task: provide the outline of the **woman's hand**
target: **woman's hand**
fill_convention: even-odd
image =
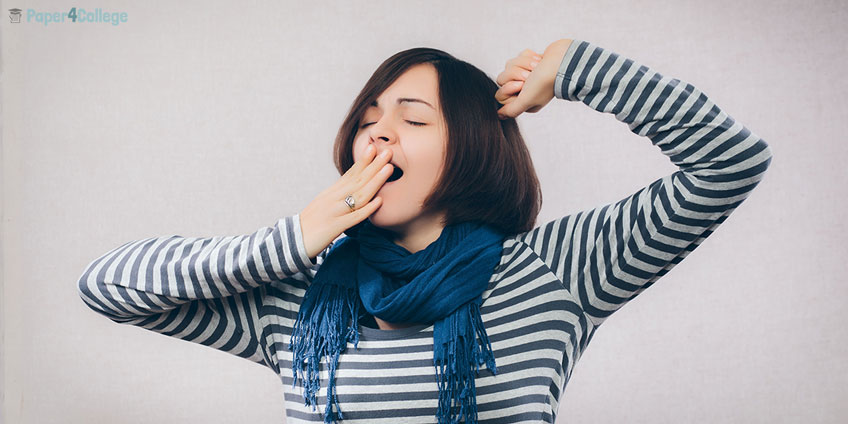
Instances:
[[[305,246],[309,257],[314,258],[346,230],[363,221],[376,211],[382,203],[382,197],[372,198],[393,172],[393,165],[389,164],[392,152],[389,148],[382,151],[388,156],[377,156],[375,147],[369,144],[364,155],[356,162],[331,186],[319,194],[300,214],[300,222]],[[344,200],[350,193],[355,199],[355,210],[351,210]]]
[[[500,87],[495,94],[496,101],[505,105],[497,111],[500,119],[514,118],[526,111],[532,113],[539,111],[554,97],[554,85],[557,72],[563,58],[571,43],[572,39],[561,39],[550,44],[541,56],[529,49],[524,50],[518,56],[507,61],[505,68],[497,77],[496,82]]]

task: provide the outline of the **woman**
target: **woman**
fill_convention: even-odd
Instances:
[[[335,143],[336,165],[342,177],[299,212],[247,236],[210,238],[158,237],[126,243],[92,261],[79,280],[80,295],[89,307],[111,319],[225,351],[271,368],[284,382],[288,422],[554,422],[561,394],[579,358],[601,322],[675,266],[719,226],[760,181],[773,156],[766,142],[732,119],[691,84],[666,77],[621,55],[584,41],[563,39],[550,44],[540,56],[529,49],[509,60],[495,82],[473,66],[435,49],[410,49],[387,59],[367,82],[342,125]],[[680,169],[618,201],[535,226],[542,199],[533,165],[514,118],[524,112],[537,112],[554,97],[582,102],[627,124],[633,133],[647,138]]]

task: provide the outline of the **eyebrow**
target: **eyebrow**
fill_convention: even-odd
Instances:
[[[403,103],[422,103],[426,105],[435,110],[435,107],[433,106],[429,103],[423,100],[415,98],[398,98],[396,102],[399,105]],[[375,107],[379,107],[377,100],[375,100],[369,105]]]

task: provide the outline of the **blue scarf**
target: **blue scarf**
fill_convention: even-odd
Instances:
[[[316,394],[320,388],[319,363],[325,356],[329,358],[329,375],[324,422],[331,423],[344,419],[335,392],[335,373],[340,355],[351,341],[357,348],[359,339],[358,324],[360,307],[386,322],[434,324],[434,362],[439,390],[438,423],[458,423],[463,416],[468,424],[477,422],[476,392],[474,378],[483,363],[493,374],[497,374],[494,357],[480,314],[482,295],[501,256],[504,235],[490,226],[475,221],[446,226],[437,240],[424,249],[414,254],[391,241],[389,232],[373,225],[368,219],[345,231],[346,236],[333,245],[307,290],[294,325],[289,349],[293,351],[293,388],[297,383],[299,373],[304,390],[305,405],[316,408]]]

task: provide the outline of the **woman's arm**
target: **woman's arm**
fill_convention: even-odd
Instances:
[[[321,252],[313,262],[306,254],[298,214],[278,220],[273,227],[264,227],[250,235],[204,238],[187,238],[179,236],[156,237],[130,242],[111,250],[90,263],[78,281],[79,295],[90,308],[116,322],[136,325],[162,334],[205,345],[260,363],[265,363],[257,344],[262,330],[259,326],[259,312],[269,282],[296,279],[309,283],[330,247]]]
[[[725,113],[702,92],[684,81],[666,77],[637,62],[582,40],[573,40],[562,59],[554,81],[554,95],[558,98],[581,102],[600,112],[613,114],[617,120],[626,123],[633,133],[646,137],[680,169],[649,184],[631,195],[617,202],[566,216],[543,225],[526,234],[522,240],[536,251],[579,302],[587,314],[597,325],[668,272],[699,245],[745,200],[762,178],[771,161],[772,153],[767,143]]]
[[[170,336],[210,346],[276,369],[274,358],[267,358],[259,343],[265,341],[260,320],[263,306],[268,306],[268,314],[296,316],[305,286],[309,284],[337,238],[347,229],[363,221],[381,205],[381,199],[374,196],[390,174],[389,156],[378,156],[375,148],[366,151],[332,186],[321,192],[301,213],[278,220],[273,227],[264,227],[249,235],[231,237],[189,238],[178,236],[149,238],[128,243],[116,248],[90,263],[78,281],[79,294],[90,308],[116,322],[135,325]],[[343,202],[348,193],[358,193],[358,207],[353,211]],[[269,292],[268,283],[285,282]],[[262,304],[268,297],[276,297],[267,305]],[[286,301],[275,296],[290,297]]]

